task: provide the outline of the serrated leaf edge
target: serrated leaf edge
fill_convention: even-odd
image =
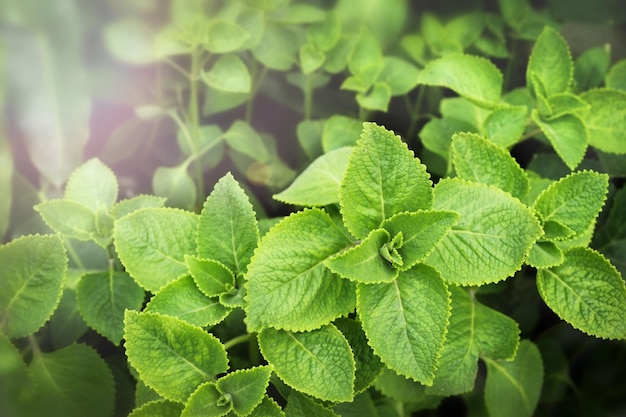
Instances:
[[[268,368],[268,375],[267,380],[265,384],[265,389],[266,391],[270,380],[271,375],[274,371],[273,365],[269,363],[266,365],[255,366],[251,368],[239,369],[229,373],[217,380],[215,384],[218,391],[222,392],[222,394],[226,394],[219,388],[219,383],[222,379],[227,378],[235,374],[240,374],[248,372],[252,370],[256,370],[264,368]],[[232,408],[233,412],[238,416],[245,417],[252,413],[262,402],[265,396],[264,394],[254,405],[249,413],[243,414],[235,410],[234,404]]]

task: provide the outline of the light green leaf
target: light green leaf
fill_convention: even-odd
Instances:
[[[2,281],[0,288],[0,330],[11,338],[27,336],[38,330],[51,317],[59,302],[62,294],[67,268],[67,260],[64,246],[59,236],[43,236],[35,235],[22,237],[0,247],[0,274]]]
[[[467,133],[458,133],[453,136],[452,147],[452,156],[458,177],[465,180],[493,185],[520,199],[524,198],[529,189],[529,181],[524,171],[513,157],[505,150],[495,145],[475,134]]]
[[[547,97],[568,91],[573,81],[574,66],[566,40],[553,28],[546,26],[541,33],[533,47],[528,63],[526,76],[528,85],[534,95],[540,94]],[[536,78],[532,79],[531,74]]]
[[[500,313],[477,302],[474,296],[466,290],[456,286],[449,286],[452,312],[446,337],[441,354],[433,385],[425,390],[428,394],[447,396],[461,394],[473,390],[478,367],[478,356],[499,359],[511,360],[515,355],[518,347],[520,331],[516,322],[512,319]]]
[[[222,305],[217,298],[210,298],[205,295],[199,290],[194,281],[190,276],[184,276],[162,287],[156,295],[154,295],[146,307],[145,311],[157,313],[175,317],[197,326],[212,326],[222,321],[229,313],[230,309]]]
[[[192,213],[176,209],[166,208],[144,208],[123,217],[115,222],[114,242],[116,250],[127,272],[136,280],[139,285],[152,292],[156,292],[164,285],[188,273],[184,258],[185,254],[194,254],[197,248],[192,238],[195,232],[198,217]]]
[[[384,221],[380,226],[388,232],[390,236],[396,236],[401,232],[403,239],[403,243],[396,249],[403,262],[402,265],[396,267],[401,271],[405,271],[411,268],[417,263],[423,261],[432,251],[450,229],[459,220],[459,216],[456,212],[442,211],[420,211],[409,213],[400,213]]]
[[[266,395],[263,399],[260,405],[255,408],[249,416],[252,417],[285,417],[285,413],[284,413],[279,405],[271,398]]]
[[[268,386],[270,376],[272,372],[271,367],[265,366],[260,366],[254,368],[238,370],[228,374],[218,380],[216,384],[218,391],[228,398],[229,398],[235,413],[240,416],[247,416],[260,404],[265,396],[265,392]]]
[[[549,120],[555,119],[567,114],[581,113],[588,110],[591,106],[578,96],[571,93],[558,93],[547,98],[548,106],[550,107],[551,113],[546,115]]]
[[[322,133],[326,120],[321,119],[319,120],[303,120],[299,122],[296,129],[298,142],[305,153],[309,160],[313,160],[323,154],[321,140],[322,142]]]
[[[322,206],[339,203],[339,190],[341,182],[347,167],[349,158],[352,152],[352,147],[341,147],[328,152],[314,160],[294,181],[288,188],[272,197],[276,200],[290,204],[305,206]]]
[[[566,225],[558,221],[554,220],[549,220],[543,223],[544,235],[542,236],[542,240],[550,241],[554,241],[565,240],[574,237],[577,233],[573,229]]]
[[[571,249],[565,253],[565,261],[560,265],[553,268],[539,270],[537,274],[537,287],[542,298],[551,309],[556,312],[559,317],[585,333],[601,338],[616,339],[626,339],[626,287],[620,274],[610,262],[600,254],[591,249],[579,247]]]
[[[382,371],[384,366],[368,344],[366,336],[359,322],[348,318],[340,318],[335,321],[336,327],[340,330],[348,342],[354,355],[356,367],[354,388],[355,394],[364,391],[369,387]]]
[[[335,12],[328,12],[324,20],[309,25],[307,29],[307,38],[308,42],[323,51],[327,51],[334,47],[340,39],[341,33],[341,24]]]
[[[432,384],[437,363],[444,339],[450,313],[450,303],[448,291],[438,272],[429,266],[419,264],[412,269],[401,273],[396,280],[390,283],[372,284],[359,284],[357,290],[357,310],[370,345],[385,364],[398,373],[426,385]]]
[[[626,59],[622,59],[613,65],[610,69],[606,75],[605,82],[607,88],[610,89],[621,90],[626,91]]]
[[[359,74],[367,68],[371,66],[378,66],[382,64],[383,57],[381,48],[375,36],[369,31],[362,31],[359,36],[356,44],[353,49],[348,61],[348,65],[349,69],[352,74]]]
[[[419,134],[420,139],[426,148],[437,155],[441,157],[447,162],[450,157],[450,153],[451,139],[454,134],[458,132],[474,132],[478,133],[478,129],[472,125],[461,120],[445,118],[438,118],[432,119],[425,124]]]
[[[485,387],[485,400],[487,409],[491,417],[528,417],[532,416],[539,400],[544,377],[543,365],[540,352],[532,342],[523,340],[520,344],[515,360],[511,362],[486,359],[487,369],[487,375]]]
[[[198,387],[198,389],[191,394],[180,417],[219,417],[227,415],[232,409],[232,402],[228,401],[226,397],[219,391],[214,383],[209,382]]]
[[[606,89],[597,89],[581,94],[581,98],[591,105],[591,109],[583,115],[583,120],[588,132],[590,145],[605,152],[620,154],[626,154],[626,139],[624,139],[624,133],[626,130],[626,91],[622,91]]]
[[[245,192],[229,172],[217,182],[213,190],[204,203],[195,235],[199,255],[204,258],[215,260],[223,264],[236,274],[244,273],[259,239],[259,235],[255,212]]]
[[[384,246],[390,243],[391,239],[390,235],[386,230],[380,229],[375,229],[359,244],[326,260],[324,264],[332,271],[347,279],[357,282],[372,283],[390,282],[397,278],[398,274],[398,270],[392,266],[391,262],[384,258],[381,252]]]
[[[562,264],[564,260],[563,252],[554,242],[548,241],[538,241],[533,246],[526,261],[526,263],[535,268],[540,269],[553,267]]]
[[[239,49],[247,40],[249,36],[248,32],[243,28],[231,20],[222,19],[218,19],[210,22],[207,28],[207,33],[206,48],[209,52],[221,54],[231,52]]]
[[[443,179],[435,187],[434,209],[455,211],[461,214],[459,222],[446,235],[427,259],[427,263],[438,269],[446,281],[459,285],[481,285],[503,280],[510,276],[520,268],[532,245],[543,233],[538,221],[530,210],[516,199],[501,190],[483,184],[471,183],[458,179]],[[452,259],[463,259],[463,262],[451,262]]]
[[[513,28],[519,29],[522,23],[526,21],[532,10],[528,0],[498,0],[499,9],[506,23]]]
[[[215,376],[228,370],[228,361],[224,347],[216,337],[206,332],[201,328],[187,323],[179,319],[154,313],[138,313],[130,310],[125,313],[125,328],[124,332],[126,352],[130,365],[138,371],[142,380],[162,396],[173,401],[184,401],[204,382],[214,380]],[[155,362],[160,365],[155,367]]]
[[[76,169],[69,178],[65,191],[65,199],[79,203],[89,208],[94,211],[101,209],[109,209],[116,202],[118,193],[118,187],[117,180],[113,171],[96,158],[92,158]]]
[[[167,400],[156,400],[144,404],[140,407],[133,410],[127,417],[180,417],[183,410],[183,405],[179,403]]]
[[[603,83],[609,69],[611,59],[610,52],[608,45],[604,47],[597,47],[589,49],[582,53],[575,61],[574,74],[574,80],[577,91],[581,92],[600,87]]]
[[[402,37],[400,44],[405,52],[407,53],[410,58],[421,66],[425,66],[427,61],[426,52],[426,45],[423,37],[417,34],[409,34]]]
[[[445,87],[451,89],[461,96],[483,106],[495,106],[501,99],[503,76],[495,65],[486,59],[471,55],[455,54],[442,57],[428,63],[419,76],[419,84]]]
[[[444,32],[447,40],[457,42],[462,45],[463,49],[470,47],[479,37],[485,26],[484,14],[477,12],[472,12],[457,16],[447,22],[444,28]]]
[[[252,50],[253,57],[267,67],[279,71],[288,71],[296,61],[296,57],[298,50],[298,46],[295,34],[285,27],[275,24],[270,24],[267,27],[260,41]]]
[[[347,146],[354,146],[359,139],[363,126],[360,120],[338,114],[334,114],[325,121],[322,133],[322,140],[323,150],[326,154],[332,150]]]
[[[608,188],[608,175],[591,171],[580,171],[571,174],[554,183],[540,194],[534,204],[533,208],[545,225],[549,222],[555,222],[554,226],[566,231],[570,229],[577,235],[586,231],[593,223],[604,203]],[[566,235],[558,235],[554,238],[570,237]]]
[[[202,74],[202,78],[209,86],[217,90],[235,93],[250,93],[252,84],[251,77],[247,67],[243,61],[236,54],[221,55],[208,72]]]
[[[378,111],[387,112],[389,103],[391,99],[391,88],[384,82],[376,82],[368,93],[359,93],[355,96],[358,103],[361,108]]]
[[[588,141],[588,131],[586,126],[579,116],[572,114],[567,114],[560,117],[548,120],[542,119],[534,108],[531,114],[533,120],[547,137],[557,153],[570,169],[575,169],[581,162],[586,152]]]
[[[306,417],[310,416],[323,417],[339,417],[334,412],[318,402],[296,391],[291,391],[287,399],[287,404],[285,408],[286,416],[289,417]]]
[[[236,22],[245,30],[249,33],[247,39],[240,48],[241,50],[252,49],[260,42],[264,33],[266,26],[265,14],[259,10],[248,8],[241,11],[236,18]]]
[[[400,212],[431,208],[432,202],[432,191],[430,179],[426,169],[401,140],[400,138],[384,128],[371,123],[364,123],[362,134],[351,156],[340,190],[340,201],[343,219],[346,226],[355,237],[361,239],[367,236],[371,230],[377,229],[383,221]]]
[[[487,138],[495,144],[501,147],[506,148],[511,146],[518,142],[525,130],[528,120],[528,109],[524,106],[514,106],[510,107],[503,107],[495,109],[485,119],[483,125],[483,130]]]
[[[170,167],[160,166],[155,171],[152,180],[152,187],[156,195],[166,198],[166,205],[173,207],[177,207],[183,209],[192,209],[196,201],[197,195],[196,186],[188,172],[188,164],[184,163],[178,166]]]
[[[391,91],[391,96],[404,95],[411,91],[418,83],[419,69],[408,62],[398,58],[389,56],[384,58],[383,68],[379,76],[378,80],[387,84]]]
[[[228,146],[234,150],[242,154],[250,157],[257,161],[264,162],[268,162],[269,158],[269,153],[261,137],[250,125],[250,124],[242,120],[236,120],[225,134],[225,140]]]
[[[26,405],[28,412],[24,415],[33,416],[56,416],[83,417],[87,415],[97,417],[108,417],[113,415],[115,401],[113,377],[109,368],[99,355],[91,348],[83,344],[76,344],[48,353],[41,353],[35,356],[29,370],[34,382],[34,389]]]
[[[491,111],[480,106],[462,97],[449,97],[441,99],[439,106],[441,114],[444,119],[454,119],[463,122],[471,127],[472,131],[483,125],[490,114],[502,109],[504,107],[497,107],[495,110]]]
[[[65,200],[51,200],[36,205],[34,208],[41,216],[47,225],[53,230],[65,236],[84,241],[95,238],[97,234],[96,221],[95,213],[90,209],[82,204],[76,202]]]
[[[355,376],[355,362],[350,346],[343,335],[332,325],[326,325],[316,330],[297,333],[269,328],[262,331],[258,337],[259,344],[262,354],[273,367],[277,375],[288,385],[302,392],[324,400],[340,402],[351,401],[353,397],[353,387]]]
[[[317,209],[309,209],[289,216],[272,228],[261,240],[246,274],[247,281],[247,299],[249,304],[246,318],[249,331],[256,331],[269,326],[281,329],[296,331],[310,330],[318,328],[336,318],[348,313],[354,309],[354,285],[334,274],[322,264],[326,260],[352,243],[345,233],[324,211]]]
[[[120,201],[111,208],[111,214],[116,220],[139,209],[152,207],[157,208],[161,207],[165,204],[166,200],[165,198],[149,195],[138,195],[138,196]]]
[[[144,292],[126,272],[109,271],[105,272],[89,274],[82,277],[77,288],[77,299],[80,313],[87,324],[118,346],[123,336],[123,319],[125,310],[140,310],[144,300]]]
[[[301,47],[299,53],[300,63],[302,70],[303,74],[309,74],[315,71],[320,68],[324,64],[326,57],[324,52],[316,48],[316,46],[307,43]]]
[[[111,54],[120,61],[135,65],[144,65],[156,61],[157,57],[153,48],[154,41],[157,34],[155,30],[151,28],[147,22],[134,18],[128,17],[112,22],[105,27],[103,33],[105,45]]]
[[[233,272],[220,262],[212,260],[186,255],[185,260],[194,281],[200,291],[208,297],[215,297],[229,292],[234,288],[235,282],[235,278]]]

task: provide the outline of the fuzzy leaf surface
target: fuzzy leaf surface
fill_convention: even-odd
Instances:
[[[561,179],[542,192],[536,200],[533,208],[545,225],[552,221],[554,226],[564,231],[571,230],[576,235],[583,233],[593,224],[604,203],[608,189],[608,175],[590,171],[580,171],[571,174]],[[559,236],[569,236],[561,234]]]
[[[391,283],[371,284],[359,284],[357,294],[357,309],[370,345],[376,353],[386,365],[400,374],[427,385],[432,384],[439,354],[442,347],[450,313],[450,303],[448,291],[438,272],[429,266],[419,264],[413,268],[400,273],[397,279]]]
[[[486,117],[483,124],[483,129],[488,139],[495,144],[504,148],[514,145],[521,137],[527,125],[527,115],[528,109],[524,106],[513,106],[507,107],[497,108]]]
[[[271,367],[265,366],[255,367],[255,368],[239,370],[228,374],[217,381],[216,386],[219,391],[224,395],[230,396],[234,413],[240,416],[247,416],[260,404],[264,397],[272,371]]]
[[[420,84],[445,87],[454,91],[462,97],[482,105],[492,106],[497,104],[501,97],[503,78],[501,73],[495,65],[486,59],[475,56],[462,54],[453,54],[439,58],[428,63],[419,75],[418,79]]]
[[[185,401],[202,383],[213,380],[215,376],[228,370],[228,361],[224,347],[216,337],[205,332],[202,328],[194,326],[176,318],[154,313],[139,313],[128,310],[125,314],[125,340],[126,354],[130,363],[139,373],[142,380],[162,396],[173,401]]]
[[[144,404],[140,407],[133,410],[127,417],[180,417],[183,410],[183,405],[179,403],[167,400],[156,400]]]
[[[149,195],[138,195],[138,196],[128,199],[123,200],[115,204],[111,209],[111,215],[116,219],[118,219],[142,208],[157,208],[161,207],[165,204],[166,200],[165,198]]]
[[[564,262],[557,267],[539,270],[537,276],[537,285],[540,295],[547,305],[563,319],[579,330],[597,337],[612,339],[626,339],[626,289],[623,278],[604,256],[590,249],[581,247],[571,249],[564,254]]]
[[[65,191],[65,199],[85,205],[94,211],[101,209],[109,209],[116,201],[118,193],[118,187],[117,180],[113,171],[96,158],[92,158],[76,169],[72,174],[67,183]]]
[[[555,242],[540,240],[535,243],[532,247],[526,262],[530,265],[538,269],[553,267],[561,264],[564,260],[563,251],[557,246]]]
[[[324,211],[317,209],[309,209],[287,217],[270,230],[261,240],[249,267],[247,275],[247,323],[249,331],[257,331],[268,326],[286,330],[299,331],[315,329],[354,309],[354,284],[334,274],[324,266],[324,261],[352,243],[345,234]]]
[[[156,292],[164,285],[188,273],[184,258],[185,254],[193,254],[196,250],[196,245],[192,238],[195,232],[198,219],[195,214],[185,211],[167,208],[146,208],[134,212],[120,219],[115,222],[114,241],[117,252],[128,273],[143,287],[149,291]]]
[[[517,200],[501,190],[482,184],[468,182],[458,179],[443,179],[435,187],[434,209],[455,211],[461,215],[460,220],[446,235],[425,261],[440,271],[444,280],[459,285],[481,285],[506,279],[520,268],[533,243],[540,237],[543,232],[537,220],[531,211]]]
[[[115,344],[119,344],[123,336],[123,322],[125,310],[139,310],[144,300],[144,292],[127,273],[119,271],[111,271],[98,273],[88,274],[82,277],[77,288],[77,300],[80,313],[87,324]]]
[[[236,273],[244,273],[259,239],[259,235],[255,212],[246,194],[230,173],[220,179],[216,184],[213,191],[205,201],[197,228],[196,235],[198,254],[202,257],[219,261]]]
[[[235,286],[235,278],[232,271],[218,261],[204,259],[191,256],[185,256],[185,260],[191,275],[195,283],[202,292],[208,297],[214,297],[228,292]]]
[[[548,139],[557,153],[570,169],[575,169],[581,162],[585,154],[588,143],[588,131],[586,126],[579,116],[572,114],[566,114],[557,118],[546,120],[540,117],[537,111],[534,108],[531,113],[533,120],[539,127]]]
[[[296,391],[291,391],[291,392],[287,399],[287,405],[285,408],[286,417],[306,417],[310,416],[323,417],[338,417],[338,415],[315,400]]]
[[[27,336],[35,332],[50,318],[57,306],[62,295],[68,263],[64,246],[60,238],[56,236],[43,236],[35,235],[22,237],[0,247],[0,274],[2,281],[0,288],[0,330],[11,338]]]
[[[347,166],[352,151],[352,147],[342,147],[328,152],[314,160],[294,181],[288,188],[279,193],[274,195],[273,198],[279,201],[290,204],[304,206],[323,206],[339,202],[339,188]]]
[[[65,200],[50,200],[36,205],[34,208],[41,216],[46,224],[56,232],[60,233],[65,236],[80,240],[89,240],[96,237],[97,233],[96,220],[96,216],[94,212],[86,206],[77,202]]]
[[[228,401],[224,401],[225,399],[214,383],[209,382],[199,386],[197,390],[192,393],[186,403],[183,411],[180,417],[221,417],[227,415],[232,409],[232,403]]]
[[[546,26],[538,38],[533,47],[527,68],[527,84],[531,87],[531,91],[538,93],[545,97],[564,92],[568,90],[572,82],[574,67],[567,42],[556,30],[550,27]],[[536,85],[535,78],[540,85]],[[535,77],[530,77],[532,73]]]
[[[432,208],[432,190],[429,175],[424,167],[397,135],[372,123],[364,123],[362,134],[352,154],[340,188],[340,201],[344,224],[355,237],[361,239],[366,237],[370,231],[378,228],[383,221],[400,212]]]
[[[493,185],[510,193],[521,200],[529,191],[529,181],[524,171],[510,154],[505,150],[495,145],[475,134],[467,133],[458,133],[453,136],[452,149],[453,161],[458,177],[470,181]]]
[[[262,401],[252,412],[249,416],[252,417],[285,417],[285,414],[280,406],[272,399],[266,395],[262,400]]]
[[[273,367],[277,375],[288,385],[300,391],[323,400],[340,402],[351,401],[354,395],[355,361],[350,346],[339,330],[334,325],[327,325],[309,332],[291,332],[269,328],[262,331],[258,337],[259,344],[262,354]]]
[[[609,153],[626,154],[626,140],[623,133],[626,129],[626,91],[622,91],[607,89],[596,89],[581,94],[581,98],[590,104],[591,108],[585,115],[583,119],[588,131],[589,137],[589,144],[594,147]]]
[[[433,385],[425,390],[429,394],[446,396],[462,394],[473,389],[478,367],[477,363],[479,358],[483,356],[493,359],[513,359],[518,348],[520,331],[516,322],[512,319],[494,310],[479,303],[470,295],[468,291],[456,286],[449,286],[452,311],[448,330],[441,354]]]
[[[520,344],[517,354],[514,360],[510,362],[487,359],[487,375],[485,387],[485,403],[491,417],[528,417],[532,416],[538,402],[543,382],[544,369],[541,355],[538,348],[531,341],[523,340]]]
[[[175,317],[197,326],[211,326],[220,322],[227,316],[230,311],[228,307],[223,306],[219,301],[217,297],[211,298],[207,297],[196,285],[192,277],[188,276],[184,276],[162,287],[156,295],[154,295],[146,307],[145,311],[157,313]]]

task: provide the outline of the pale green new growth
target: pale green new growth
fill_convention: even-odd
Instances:
[[[587,102],[591,106],[590,110],[584,113],[583,119],[588,131],[589,144],[605,152],[620,154],[626,154],[626,141],[623,134],[626,130],[626,91],[621,91],[603,88],[589,91],[581,94],[581,98]]]
[[[556,242],[540,240],[535,243],[532,248],[526,261],[529,265],[538,269],[547,268],[559,265],[563,262],[564,256],[562,250],[554,243]]]
[[[523,134],[527,124],[527,115],[528,109],[524,106],[513,106],[509,107],[496,108],[487,116],[482,124],[483,130],[488,140],[501,147],[505,148],[513,145],[519,141]]]
[[[529,61],[527,69],[527,84],[535,95],[541,95],[545,97],[549,97],[555,94],[567,92],[573,80],[573,75],[574,67],[567,42],[563,38],[556,30],[550,27],[546,26],[535,43]],[[535,77],[530,77],[532,73]]]
[[[588,130],[581,118],[574,114],[566,114],[557,118],[551,119],[542,119],[535,108],[531,113],[532,119],[539,127],[548,139],[556,152],[572,171],[578,166],[584,157],[588,143]]]
[[[70,177],[67,183],[64,196],[66,200],[72,201],[83,205],[89,208],[94,212],[103,208],[108,210],[116,202],[118,193],[118,187],[117,180],[114,173],[105,165],[100,160],[93,158],[86,162],[75,170]]]
[[[239,370],[231,373],[219,379],[216,384],[217,389],[221,392],[223,397],[228,398],[232,405],[234,412],[239,416],[247,416],[261,403],[265,396],[265,392],[267,388],[272,371],[271,367],[264,366],[259,367]]]
[[[186,402],[185,407],[179,417],[221,417],[227,415],[232,409],[232,403],[226,400],[216,387],[215,383],[210,382],[199,386],[197,390],[192,393]]]
[[[203,292],[208,297],[215,297],[229,292],[234,289],[235,283],[235,278],[233,272],[221,263],[217,261],[186,255],[185,260],[193,279],[199,290]]]
[[[208,72],[203,74],[203,79],[208,85],[217,90],[234,93],[250,93],[252,83],[250,74],[244,62],[235,54],[221,55]]]
[[[259,346],[263,355],[272,366],[279,377],[290,386],[300,391],[324,400],[340,402],[351,401],[354,395],[355,361],[350,346],[343,335],[332,325],[328,325],[309,332],[292,332],[270,328],[262,331],[259,335]]]
[[[166,199],[165,198],[149,195],[140,195],[132,198],[123,200],[115,204],[111,209],[111,214],[116,220],[139,209],[152,207],[157,208],[162,207],[165,203]]]

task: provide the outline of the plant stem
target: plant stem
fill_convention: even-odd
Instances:
[[[409,127],[407,131],[407,137],[410,141],[416,133],[417,123],[420,119],[421,108],[425,94],[425,86],[418,86],[418,93],[414,105],[412,106],[408,102],[408,98],[409,97],[405,96],[409,110],[411,122]]]
[[[234,338],[224,343],[224,348],[227,350],[231,348],[236,345],[246,342],[250,340],[252,336],[252,334],[248,333],[241,335]]]

